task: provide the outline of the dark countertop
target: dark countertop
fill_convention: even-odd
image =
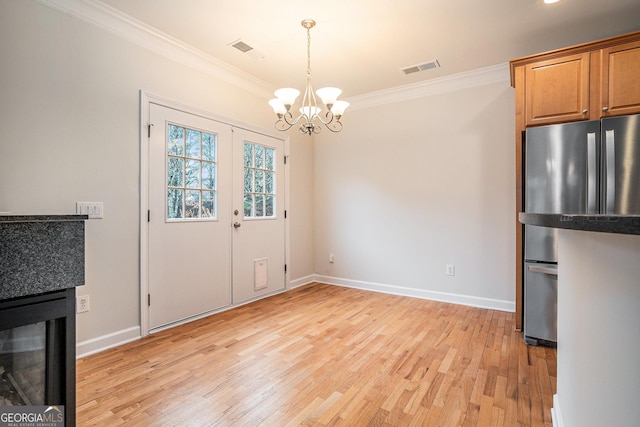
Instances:
[[[84,285],[85,238],[84,229],[88,215],[0,215],[0,300],[36,295]]]
[[[65,214],[61,215],[20,215],[4,214],[0,214],[0,223],[21,222],[46,222],[57,221],[55,222],[64,221],[82,221],[88,219],[88,215]]]
[[[547,214],[519,213],[519,220],[522,224],[564,229],[610,233],[636,235],[640,235],[640,215],[577,214]]]

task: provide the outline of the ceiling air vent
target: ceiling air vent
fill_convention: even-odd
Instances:
[[[231,47],[235,48],[244,53],[246,53],[250,56],[256,59],[261,59],[266,56],[261,52],[239,39],[229,44]]]
[[[403,68],[401,71],[406,75],[414,73],[431,69],[438,68],[440,67],[438,60],[432,60],[427,62]]]

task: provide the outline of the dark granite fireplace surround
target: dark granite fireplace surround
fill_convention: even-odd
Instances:
[[[75,287],[84,285],[84,222],[88,217],[84,215],[12,215],[0,217],[0,406],[31,405],[65,405],[65,426],[75,426]]]

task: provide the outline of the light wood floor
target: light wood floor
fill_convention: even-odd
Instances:
[[[556,382],[556,349],[525,346],[520,332],[514,331],[514,314],[317,284],[301,288],[146,337],[140,340],[77,361],[78,425],[221,426],[295,426],[551,426],[550,410]]]

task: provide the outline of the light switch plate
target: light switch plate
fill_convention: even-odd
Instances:
[[[98,219],[103,218],[103,202],[76,202],[76,213],[83,215],[88,215],[89,219]]]

